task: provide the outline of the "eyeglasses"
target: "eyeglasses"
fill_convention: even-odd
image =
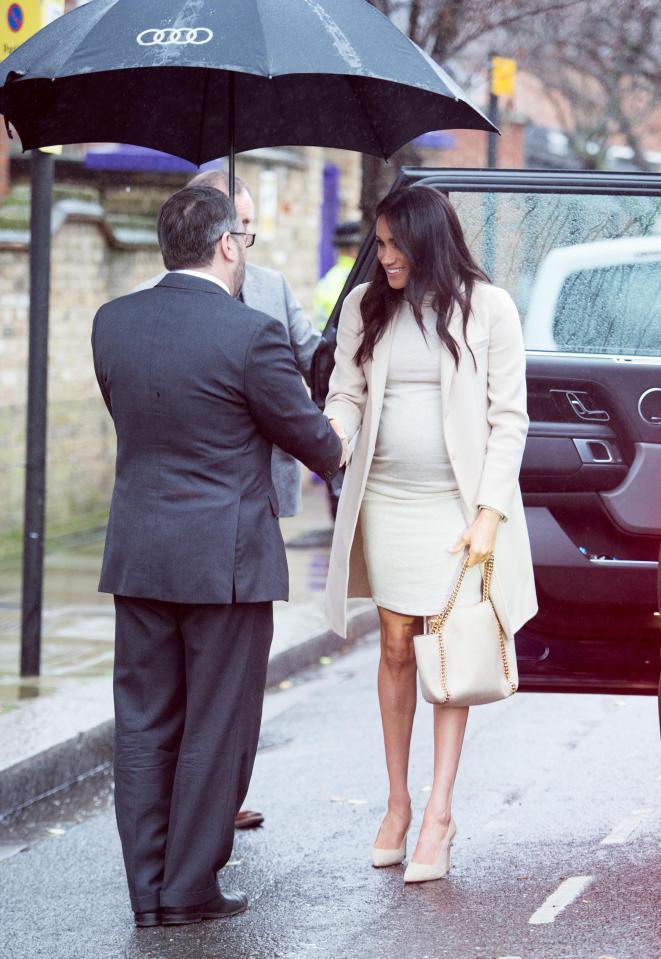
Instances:
[[[248,233],[244,231],[228,231],[230,235],[244,237],[244,243],[246,248],[250,248],[254,245],[256,237],[256,233]]]

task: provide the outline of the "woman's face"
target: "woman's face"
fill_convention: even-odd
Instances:
[[[407,283],[410,273],[410,263],[398,247],[392,235],[386,218],[382,215],[377,218],[376,231],[376,239],[378,260],[385,271],[391,289],[404,289]]]

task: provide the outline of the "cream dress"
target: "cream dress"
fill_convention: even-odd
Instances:
[[[375,604],[395,612],[427,617],[441,611],[453,586],[465,556],[449,553],[466,528],[460,495],[445,443],[440,370],[443,345],[435,329],[433,314],[424,310],[425,336],[421,332],[410,307],[403,307],[395,316],[391,355],[376,445],[361,506],[360,519],[369,582]],[[479,566],[468,571],[458,599],[460,605],[479,602],[481,581]]]

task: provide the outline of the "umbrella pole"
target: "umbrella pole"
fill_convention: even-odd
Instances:
[[[54,157],[50,154],[32,150],[31,233],[28,386],[23,560],[21,656],[21,677],[39,676],[41,655],[46,480],[48,341],[51,244],[51,213],[54,170]]]
[[[229,83],[229,123],[230,141],[229,164],[229,184],[230,198],[234,203],[236,182],[235,171],[235,132],[236,128],[235,115],[235,76],[234,72],[230,72]]]

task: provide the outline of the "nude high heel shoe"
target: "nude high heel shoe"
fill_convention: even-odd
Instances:
[[[456,832],[456,826],[452,818],[443,842],[436,862],[432,864],[419,864],[411,861],[407,867],[404,877],[404,882],[409,883],[430,881],[440,879],[446,876],[450,868],[451,862],[451,848]]]
[[[382,868],[401,864],[406,856],[407,837],[412,819],[412,813],[408,825],[404,833],[403,839],[402,843],[398,849],[381,849],[374,846],[372,852],[372,863],[375,868]]]

